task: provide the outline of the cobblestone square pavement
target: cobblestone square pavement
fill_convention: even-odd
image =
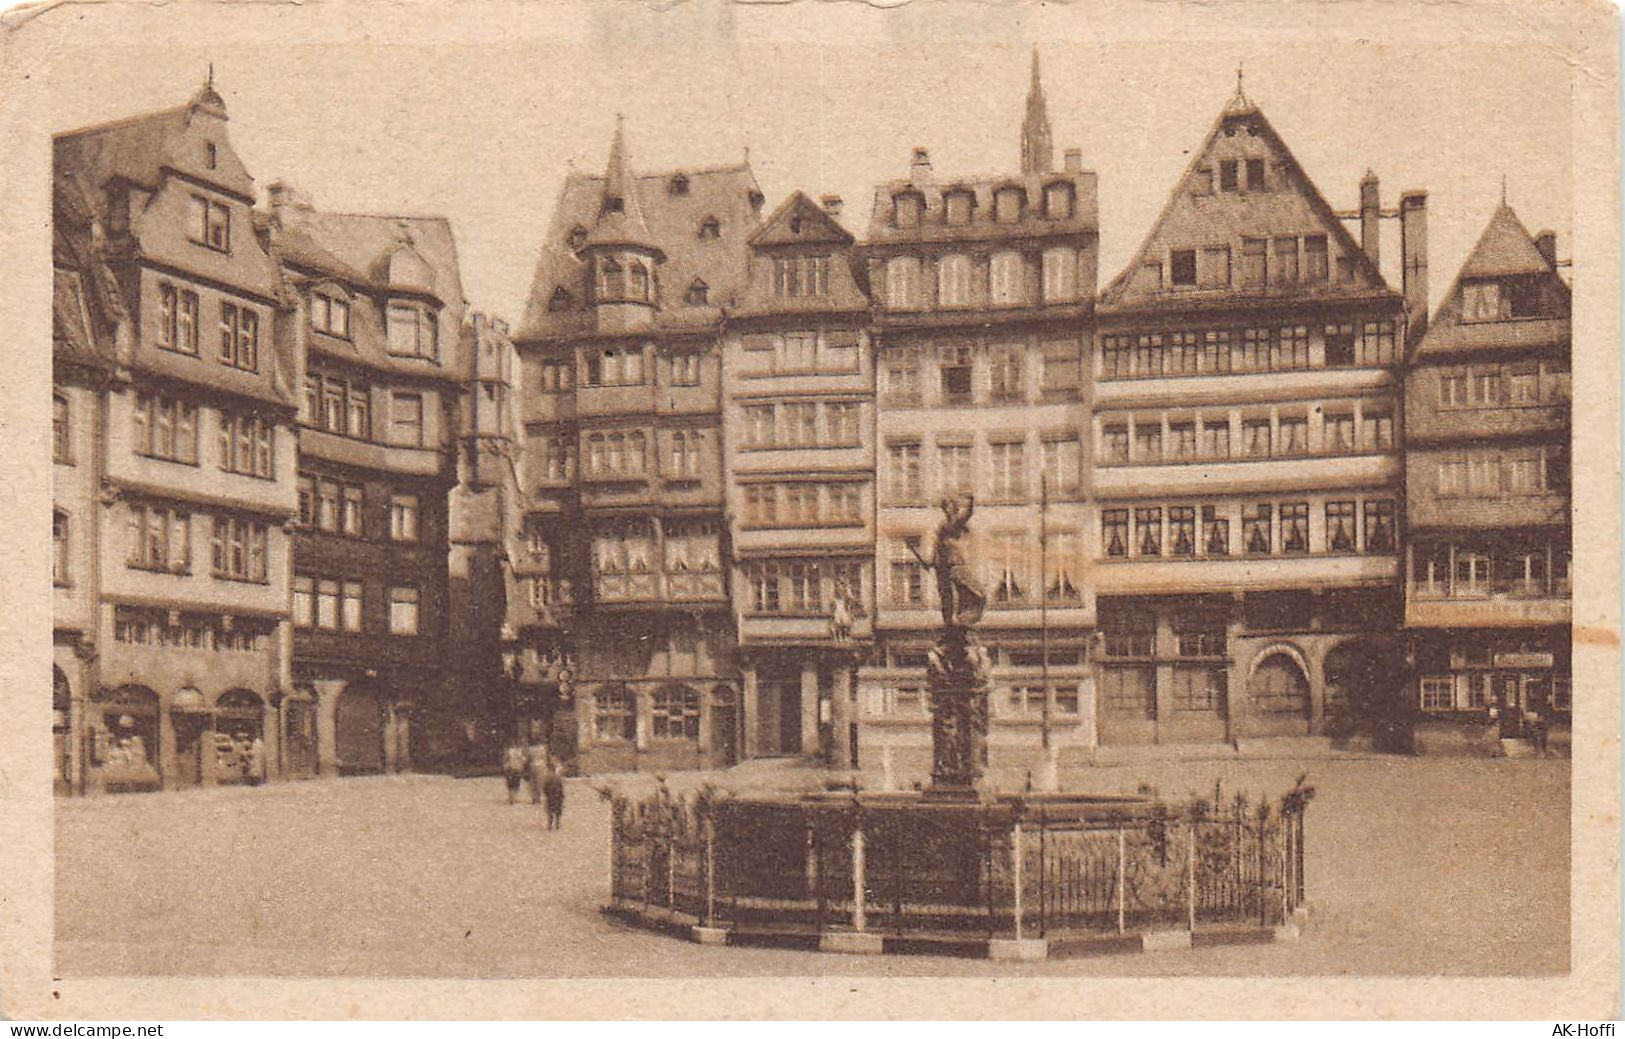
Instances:
[[[1418,974],[1554,974],[1569,970],[1569,760],[1327,758],[1314,760],[1168,761],[1072,772],[1067,787],[1130,794],[1144,782],[1171,799],[1214,788],[1278,795],[1303,771],[1318,791],[1307,818],[1307,892],[1314,913],[1297,942],[1020,964],[919,957],[870,957],[705,947],[625,927],[598,913],[607,898],[608,810],[589,780],[571,780],[563,831],[548,833],[540,807],[506,804],[501,780],[408,775],[57,801],[57,956],[60,975],[206,974],[494,977],[754,975],[906,975],[1389,974],[1397,963]],[[709,778],[740,791],[753,781],[748,769]]]

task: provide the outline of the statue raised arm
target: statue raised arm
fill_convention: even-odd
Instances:
[[[986,596],[970,565],[968,549],[968,523],[974,508],[974,496],[966,493],[961,500],[946,497],[940,502],[944,517],[937,530],[931,566],[936,576],[944,625],[948,627],[971,627],[980,620],[986,600]]]

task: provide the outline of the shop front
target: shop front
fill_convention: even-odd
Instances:
[[[159,697],[153,690],[137,685],[124,685],[100,692],[96,700],[90,746],[91,769],[97,786],[108,793],[156,790],[162,785],[159,757],[160,739]]]
[[[1524,738],[1535,725],[1568,720],[1571,711],[1569,642],[1567,630],[1538,634],[1491,631],[1438,633],[1421,639],[1416,649],[1419,705],[1424,715],[1478,715],[1496,722],[1502,739]]]

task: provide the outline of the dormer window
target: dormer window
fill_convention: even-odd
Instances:
[[[1026,192],[1018,187],[1006,187],[998,190],[995,194],[995,221],[1004,224],[1016,223],[1022,219],[1026,201]]]
[[[899,228],[913,228],[919,226],[924,211],[924,199],[918,192],[907,191],[897,194],[893,199],[893,224]]]
[[[685,175],[677,174],[671,178],[668,184],[668,193],[673,196],[686,196],[689,192],[689,180]]]
[[[610,195],[606,195],[603,202],[603,213],[619,213],[624,211],[624,201],[620,196]]]
[[[708,286],[702,279],[696,278],[690,285],[685,294],[685,303],[690,306],[704,306],[708,304]]]
[[[792,217],[789,223],[790,230],[792,234],[799,235],[802,233],[802,218],[798,215]]]
[[[391,302],[386,309],[387,350],[393,356],[420,358],[433,361],[438,359],[437,311],[433,308],[423,304],[407,302]]]
[[[1044,192],[1045,215],[1051,219],[1066,219],[1071,217],[1073,209],[1073,187],[1071,183],[1060,182],[1048,185]]]
[[[312,294],[311,303],[311,329],[342,338],[350,338],[350,305],[348,301],[335,295],[321,292]]]
[[[207,168],[212,169],[217,168],[218,156],[217,147],[213,142],[205,144],[205,159]]]
[[[569,232],[568,239],[568,243],[572,251],[579,251],[584,245],[586,241],[588,233],[584,227],[577,226]]]
[[[570,309],[574,300],[571,295],[564,287],[558,286],[550,297],[548,308],[549,312],[562,312]]]
[[[957,226],[970,224],[975,205],[975,196],[971,191],[957,190],[948,193],[945,197],[945,220],[947,224]]]
[[[1464,282],[1462,286],[1462,320],[1469,322],[1496,321],[1541,316],[1544,307],[1539,275]]]
[[[720,238],[720,222],[713,216],[709,216],[702,221],[699,228],[698,237],[703,240],[714,240]]]

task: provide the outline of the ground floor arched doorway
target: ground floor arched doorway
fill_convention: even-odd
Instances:
[[[1278,723],[1301,719],[1306,727],[1311,716],[1310,682],[1302,666],[1293,655],[1284,650],[1270,650],[1260,659],[1254,668],[1248,683],[1250,705],[1254,713],[1264,720]]]
[[[335,706],[335,764],[341,775],[382,773],[385,768],[385,738],[387,726],[387,706],[381,694],[372,685],[352,684],[339,693]]]

